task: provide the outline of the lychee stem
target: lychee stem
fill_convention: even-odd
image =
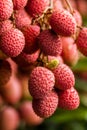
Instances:
[[[78,25],[77,24],[77,28],[82,29],[83,29],[83,27]]]
[[[70,0],[65,0],[66,3],[70,10],[70,12],[73,16],[74,11],[69,1]]]

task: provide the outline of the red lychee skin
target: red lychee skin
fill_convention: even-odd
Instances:
[[[73,12],[73,16],[75,19],[78,26],[81,26],[82,24],[82,17],[80,13],[79,14],[78,10],[75,9]]]
[[[61,109],[72,110],[77,109],[79,107],[80,101],[79,96],[77,91],[72,87],[73,88],[68,89],[64,91],[59,91],[58,94],[59,98],[59,102],[58,107],[63,108]]]
[[[46,95],[41,99],[33,99],[33,103],[32,101],[33,105],[33,108],[36,114],[41,117],[43,118],[47,118],[51,116],[55,111],[57,107],[58,103],[58,96],[56,92],[51,91],[51,92]]]
[[[21,54],[14,58],[13,59],[16,63],[17,64],[19,65],[17,66],[23,67],[21,68],[29,66],[31,64],[35,63],[39,56],[40,50],[38,50],[36,51],[35,52],[31,54],[27,54],[23,52]]]
[[[0,35],[1,35],[6,32],[13,28],[13,24],[12,24],[11,20],[6,20],[1,22],[0,23]]]
[[[49,55],[56,56],[61,54],[62,50],[62,42],[60,37],[55,34],[55,33],[50,30],[45,30],[41,32],[38,38],[38,42],[41,50],[42,50],[45,55]]]
[[[79,57],[77,47],[78,46],[74,43],[74,39],[71,37],[62,37],[62,48],[63,46],[62,52],[62,56],[65,62],[66,63],[70,65],[75,65],[78,61]]]
[[[59,64],[58,67],[53,70],[53,71],[55,78],[55,84],[56,88],[63,90],[69,89],[70,88],[74,86],[75,84],[75,79],[74,75],[72,71],[67,65],[63,64]]]
[[[1,121],[0,119],[0,129],[3,130],[16,130],[18,128],[20,121],[18,113],[15,109],[9,106],[4,107],[1,111],[0,116]]]
[[[51,26],[55,33],[56,33],[63,36],[70,36],[74,34],[75,34],[76,30],[76,22],[72,15],[67,11],[65,10],[59,10],[61,11],[57,10],[59,11],[54,11],[51,16],[49,21]]]
[[[85,26],[84,28],[80,30],[79,35],[78,35],[76,43],[77,43],[77,47],[82,54],[86,56],[87,56],[87,28]]]
[[[15,24],[18,29],[21,29],[25,26],[29,26],[31,23],[31,18],[30,17],[24,9],[20,10],[17,10],[14,14]]]
[[[21,58],[23,58],[23,60],[24,60],[29,64],[33,63],[37,60],[39,56],[40,50],[39,50],[35,51],[35,52],[31,54],[27,54],[23,52],[20,54]]]
[[[37,67],[35,68],[34,68],[30,75],[29,80],[29,89],[31,96],[32,96],[37,99],[38,98],[40,98],[45,95],[53,89],[55,83],[55,79],[54,75],[51,71],[44,67]]]
[[[49,4],[49,0],[29,0],[26,7],[27,12],[33,17],[37,17],[37,16],[41,15],[48,6]]]
[[[28,0],[13,0],[14,9],[16,10],[20,10],[24,8],[27,4]]]
[[[13,11],[13,4],[12,0],[0,0],[0,21],[3,21],[9,19]]]
[[[25,44],[25,38],[23,34],[20,30],[16,29],[12,28],[14,29],[9,30],[9,31],[2,35],[1,40],[0,46],[2,51],[8,56],[13,57],[15,57],[21,53],[24,48]]]
[[[30,54],[32,53],[38,49],[37,40],[37,36],[39,35],[40,31],[40,27],[37,25],[31,25],[24,27],[22,30],[22,31],[25,37],[26,44],[25,45],[24,52]]]
[[[31,126],[32,125],[38,125],[42,123],[44,119],[39,117],[39,116],[36,115],[32,107],[32,102],[30,101],[24,101],[21,105],[20,103],[19,110],[20,114],[22,118],[22,120],[23,118],[25,122]]]

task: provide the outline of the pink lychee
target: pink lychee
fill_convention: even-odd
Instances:
[[[55,34],[55,33],[50,30],[45,30],[41,32],[38,38],[38,41],[40,48],[45,55],[49,55],[56,56],[61,54],[62,50],[62,42],[60,37]]]
[[[49,0],[29,0],[26,7],[27,12],[33,17],[37,17],[37,16],[41,15],[48,6],[49,4]]]
[[[25,122],[31,126],[32,125],[38,125],[42,123],[44,119],[39,117],[40,116],[37,116],[32,107],[32,102],[30,101],[24,101],[24,102],[20,104],[19,109],[20,114],[22,118]]]
[[[30,75],[29,80],[29,89],[31,96],[32,96],[37,99],[38,98],[40,98],[45,95],[53,89],[55,82],[54,74],[49,70],[47,68],[43,67],[37,67],[35,68],[34,68]]]
[[[23,9],[27,4],[28,0],[13,0],[14,9],[17,10]]]
[[[0,35],[4,35],[2,34],[8,31],[13,28],[13,24],[12,24],[11,20],[6,20],[1,22],[0,23]]]
[[[17,110],[12,107],[8,106],[4,107],[1,111],[0,116],[0,129],[3,130],[14,130],[18,128],[20,121],[19,115],[17,111],[15,111]]]
[[[76,30],[76,22],[72,15],[67,11],[62,9],[63,10],[58,10],[53,12],[50,18],[50,24],[55,33],[59,34],[63,36],[70,36],[74,34],[75,34]]]
[[[15,24],[17,28],[21,29],[25,26],[27,26],[31,24],[31,18],[30,17],[24,9],[20,9],[22,10],[17,10],[14,14]]]
[[[13,28],[7,32],[6,33],[2,35],[1,40],[0,47],[3,52],[7,55],[11,57],[15,57],[21,53],[24,48],[25,44],[25,38],[23,34],[20,30]]]
[[[52,116],[52,115],[56,110],[58,103],[58,96],[56,92],[51,91],[51,92],[46,95],[41,99],[33,99],[33,108],[36,114],[41,117],[43,118],[47,118],[51,116]]]
[[[53,70],[53,71],[55,78],[55,84],[56,88],[63,90],[69,89],[70,88],[74,86],[75,84],[75,78],[73,73],[71,69],[65,64],[59,64],[58,67]]]
[[[81,29],[77,38],[77,42],[76,40],[77,46],[79,50],[83,55],[87,56],[87,28],[85,27]]]
[[[73,87],[64,91],[59,91],[58,94],[59,98],[59,102],[58,107],[68,110],[73,110],[78,108],[80,103],[80,99],[77,91],[76,92],[76,88],[75,90]]]
[[[30,26],[26,26],[22,29],[23,35],[24,33],[26,43],[24,48],[24,52],[29,54],[32,53],[38,49],[37,40],[37,36],[39,35],[40,31],[40,27],[37,25],[28,25]]]
[[[65,62],[66,63],[70,65],[74,65],[78,62],[79,56],[77,48],[77,46],[74,42],[74,39],[71,37],[62,37],[62,48],[63,46],[62,52],[62,56]]]
[[[3,21],[9,19],[13,12],[13,4],[12,0],[0,0],[0,21]]]

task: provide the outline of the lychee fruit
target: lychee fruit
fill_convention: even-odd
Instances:
[[[41,32],[38,38],[38,41],[40,48],[45,55],[49,55],[56,56],[61,54],[62,50],[62,42],[60,37],[55,34],[55,33],[50,30],[45,30]]]
[[[36,114],[41,117],[43,118],[47,118],[51,116],[56,110],[58,105],[58,96],[56,92],[50,91],[52,92],[50,92],[41,99],[33,99],[33,103],[32,101],[33,105],[33,108]]]
[[[27,26],[31,24],[31,18],[24,9],[20,10],[15,11],[14,15],[15,23],[16,27],[19,29],[21,29],[25,26]]]
[[[6,107],[2,108],[0,115],[0,129],[3,130],[14,130],[18,128],[20,121],[18,113],[16,110],[17,109],[13,109],[15,108],[8,106],[4,106]]]
[[[76,30],[76,22],[73,16],[66,10],[61,9],[63,10],[58,10],[53,12],[51,16],[49,21],[51,26],[55,33],[56,33],[63,36],[70,36],[74,34],[75,34]]]
[[[30,15],[35,18],[36,17],[40,16],[48,6],[49,4],[49,0],[29,0],[27,4],[26,9],[29,14]]]
[[[25,44],[25,38],[22,32],[19,30],[15,28],[13,28],[7,32],[6,33],[2,35],[1,40],[0,47],[3,52],[8,56],[13,57],[15,57],[21,53],[24,48]]]
[[[80,31],[76,41],[77,45],[77,46],[79,50],[83,55],[87,56],[87,28],[85,27],[83,27]]]
[[[37,38],[38,34],[39,36],[40,31],[40,27],[37,25],[28,25],[30,26],[26,26],[22,29],[23,35],[24,33],[26,43],[24,48],[24,52],[29,54],[32,53],[38,49]]]
[[[11,104],[15,104],[19,102],[22,96],[22,91],[21,84],[17,77],[16,78],[13,74],[10,79],[3,87],[1,92],[5,101]]]
[[[32,64],[33,63],[37,60],[39,56],[40,50],[39,50],[35,51],[35,52],[31,54],[27,54],[23,52],[20,54],[20,56],[24,61],[25,62],[29,63],[27,64]]]
[[[0,35],[1,35],[6,32],[13,28],[13,24],[12,24],[11,20],[6,20],[1,22],[0,23]]]
[[[75,19],[78,26],[82,26],[82,17],[78,10],[75,9],[73,12],[73,16]]]
[[[59,101],[58,107],[62,108],[63,109],[69,110],[73,110],[78,108],[80,103],[80,99],[77,91],[76,92],[76,88],[75,90],[73,87],[64,91],[58,91]]]
[[[68,89],[74,86],[75,84],[75,78],[73,73],[71,69],[65,64],[59,64],[58,67],[53,70],[53,71],[55,78],[55,87],[59,89],[64,90]]]
[[[16,10],[20,10],[24,8],[27,4],[27,1],[29,0],[13,0],[14,9]]]
[[[29,80],[29,89],[31,96],[32,96],[37,99],[37,98],[41,98],[42,97],[52,90],[54,86],[55,82],[55,78],[53,73],[51,71],[44,67],[38,67],[34,68],[30,75]]]
[[[13,58],[12,58],[16,63],[18,65],[19,69],[23,71],[24,69],[26,73],[27,71],[29,74],[32,70],[31,66],[32,67],[35,63],[36,65],[35,61],[36,62],[39,56],[40,52],[40,50],[35,51],[34,53],[30,54],[26,54],[26,53],[22,51],[23,52],[19,55]]]
[[[2,89],[5,84],[9,81],[12,74],[12,70],[11,66],[9,62],[5,60],[0,60],[0,89]]]
[[[12,0],[0,0],[0,21],[3,21],[9,19],[13,12],[13,4]]]
[[[24,102],[20,104],[19,109],[18,107],[20,114],[21,118],[28,124],[31,126],[34,125],[38,125],[42,123],[44,119],[39,117],[38,115],[37,117],[37,115],[34,111],[32,107],[32,102],[30,101],[24,101]]]
[[[74,39],[71,37],[62,37],[62,48],[63,46],[62,52],[62,56],[65,62],[66,63],[72,66],[76,64],[78,62],[79,56],[77,48],[77,46],[74,42]]]
[[[58,0],[53,0],[53,11],[55,11],[63,8],[63,6],[62,1]]]

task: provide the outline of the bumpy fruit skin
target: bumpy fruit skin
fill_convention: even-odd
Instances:
[[[3,130],[14,130],[18,128],[20,120],[19,121],[19,116],[17,111],[13,108],[9,106],[7,106],[3,108],[0,114],[0,129]]]
[[[73,88],[68,89],[64,91],[59,91],[58,94],[59,98],[59,102],[58,107],[68,110],[73,110],[78,108],[79,107],[80,101],[79,96],[77,91],[72,87]]]
[[[0,21],[3,21],[9,19],[13,11],[13,4],[12,0],[0,0]]]
[[[1,22],[0,23],[0,35],[1,35],[6,32],[13,28],[13,24],[12,24],[11,20],[6,20]]]
[[[20,114],[22,118],[22,120],[23,118],[25,122],[31,126],[32,125],[38,125],[42,123],[44,119],[39,117],[40,116],[37,116],[32,107],[32,102],[28,101],[24,101],[21,105],[20,103],[19,110]]]
[[[26,7],[27,12],[33,17],[36,17],[42,14],[49,4],[49,0],[29,0]]]
[[[24,9],[20,9],[22,10],[17,10],[14,14],[15,24],[18,29],[21,29],[25,26],[29,26],[31,23],[31,18],[30,17]]]
[[[14,9],[17,10],[23,9],[26,5],[28,0],[13,0]]]
[[[40,50],[39,50],[35,51],[35,52],[31,54],[27,54],[23,52],[20,54],[21,58],[23,58],[23,60],[29,64],[31,64],[35,62],[38,58],[39,56]]]
[[[38,42],[41,50],[42,50],[45,55],[49,55],[56,56],[61,54],[62,50],[62,42],[60,37],[55,34],[55,33],[50,30],[45,30],[41,32],[38,38]]]
[[[57,107],[58,103],[58,96],[56,92],[51,91],[51,92],[46,95],[41,99],[33,99],[33,108],[36,114],[41,117],[43,118],[47,118],[51,116],[55,111]]]
[[[30,64],[34,64],[38,58],[39,56],[40,50],[39,50],[35,51],[35,52],[31,54],[27,54],[23,52],[21,54],[14,58],[13,59],[16,63],[16,65],[17,63],[19,67],[24,68],[28,67]]]
[[[40,27],[37,25],[28,25],[30,26],[26,26],[22,29],[23,35],[24,33],[26,43],[24,48],[24,52],[30,54],[37,50],[38,49],[37,40],[37,36],[39,35],[40,31]]]
[[[63,64],[59,64],[59,66],[53,70],[53,71],[55,78],[55,87],[59,89],[64,90],[68,89],[74,86],[75,82],[75,80],[74,75],[72,71],[67,65]]]
[[[73,35],[76,31],[76,22],[72,15],[67,11],[65,10],[60,10],[58,11],[54,11],[51,16],[49,21],[51,26],[55,33],[56,33],[63,36],[69,36]]]
[[[76,43],[77,43],[77,46],[79,50],[83,55],[87,56],[87,28],[85,26],[82,30],[81,28],[79,35],[78,35]]]
[[[12,28],[14,29],[9,30],[9,31],[2,35],[1,40],[0,47],[3,52],[8,56],[13,57],[15,57],[21,53],[24,48],[25,44],[25,38],[23,34],[20,30],[16,29]]]
[[[53,89],[55,83],[55,79],[54,75],[51,71],[44,67],[36,67],[36,69],[35,67],[31,73],[30,77],[29,78],[29,89],[31,96],[33,96],[35,98],[40,98],[47,94],[49,92]]]

